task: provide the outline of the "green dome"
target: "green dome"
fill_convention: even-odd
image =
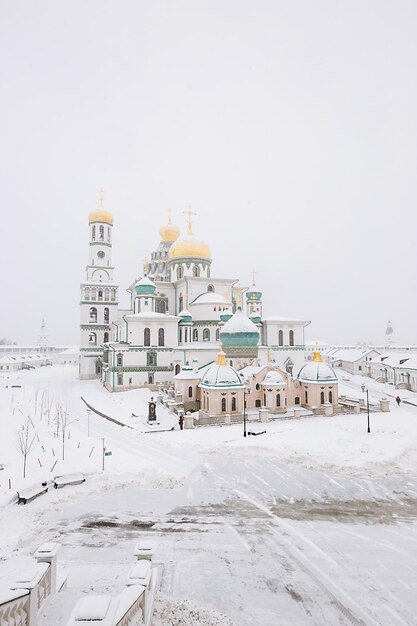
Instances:
[[[232,317],[225,323],[220,332],[220,341],[224,347],[252,347],[258,345],[259,337],[259,331],[253,322],[239,309],[238,309]]]
[[[145,296],[147,295],[151,295],[155,293],[156,287],[155,283],[146,276],[144,276],[137,284],[135,287],[136,294]]]

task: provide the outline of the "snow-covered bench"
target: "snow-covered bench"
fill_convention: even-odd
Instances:
[[[17,493],[18,500],[17,503],[20,504],[25,504],[48,491],[48,487],[46,483],[42,483],[41,485],[34,485],[23,490]]]
[[[83,474],[79,473],[73,473],[75,474],[70,474],[59,476],[54,476],[54,488],[56,489],[68,485],[72,485],[81,484],[85,482],[85,478]]]
[[[266,434],[266,430],[261,430],[255,429],[257,430],[252,430],[248,431],[248,435],[252,435],[255,436],[263,434]]]
[[[135,545],[134,556],[139,560],[152,560],[154,553],[154,543],[151,541],[141,540]]]

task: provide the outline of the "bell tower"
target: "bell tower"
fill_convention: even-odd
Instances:
[[[89,244],[88,263],[86,267],[86,281],[81,284],[81,297],[80,302],[81,312],[80,335],[80,379],[100,378],[102,367],[103,344],[110,342],[110,333],[112,321],[117,318],[118,306],[118,286],[113,283],[112,245],[113,215],[104,208],[103,193],[101,189],[98,209],[89,214]]]

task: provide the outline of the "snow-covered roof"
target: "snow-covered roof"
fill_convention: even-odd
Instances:
[[[178,315],[180,317],[192,317],[191,313],[187,310],[189,309],[184,308]]]
[[[267,386],[272,386],[283,385],[286,383],[285,382],[282,376],[279,372],[275,371],[268,371],[264,379],[261,384]]]
[[[237,371],[232,367],[228,365],[219,365],[215,364],[208,368],[202,378],[201,386],[218,387],[226,387],[230,386],[237,387],[243,387],[243,382]]]
[[[137,284],[137,285],[146,286],[144,285],[156,287],[154,286],[156,286],[154,282],[146,275],[142,277]]]
[[[354,363],[367,355],[372,352],[378,352],[372,349],[361,350],[363,349],[347,349],[345,350],[338,350],[332,353],[331,357],[335,360],[340,360]]]
[[[15,354],[17,355],[0,356],[0,364],[23,363],[28,363],[28,364],[41,361],[47,360],[51,358],[50,355],[42,354],[23,354],[25,355]]]
[[[242,374],[246,378],[251,375],[255,375],[261,371],[264,367],[265,366],[246,366],[238,371],[240,372],[238,373]]]
[[[337,377],[335,372],[332,367],[328,364],[322,361],[311,361],[304,364],[301,368],[296,378],[301,381],[312,382],[337,382]]]
[[[176,380],[183,380],[200,379],[201,375],[200,373],[197,373],[190,367],[185,366],[178,374],[174,376],[175,381]]]
[[[192,303],[192,305],[201,304],[226,304],[226,298],[221,294],[214,292],[206,292],[196,297]]]
[[[129,320],[133,321],[135,319],[160,319],[158,320],[167,319],[178,319],[177,316],[171,315],[155,312],[139,312],[141,313],[131,314],[124,317]],[[120,319],[120,323],[124,322]]]
[[[228,321],[224,325],[221,329],[221,334],[226,333],[255,333],[259,334],[259,331],[255,324],[242,312],[239,308]]]
[[[279,323],[298,324],[307,324],[309,320],[304,320],[296,319],[285,317],[265,317],[267,318],[263,318],[265,322],[272,323]]]

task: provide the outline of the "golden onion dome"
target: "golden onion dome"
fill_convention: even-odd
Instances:
[[[100,222],[109,224],[113,225],[113,218],[112,214],[108,211],[101,208],[90,213],[88,217],[89,223],[90,224],[94,222]]]
[[[207,244],[204,242],[195,238],[191,233],[189,235],[173,244],[169,251],[169,258],[172,259],[187,257],[198,258],[202,258],[207,260],[211,260],[210,250]]]
[[[172,224],[171,217],[169,217],[168,224],[160,228],[160,235],[162,240],[168,242],[174,242],[178,237],[180,233],[180,229],[176,226]]]

